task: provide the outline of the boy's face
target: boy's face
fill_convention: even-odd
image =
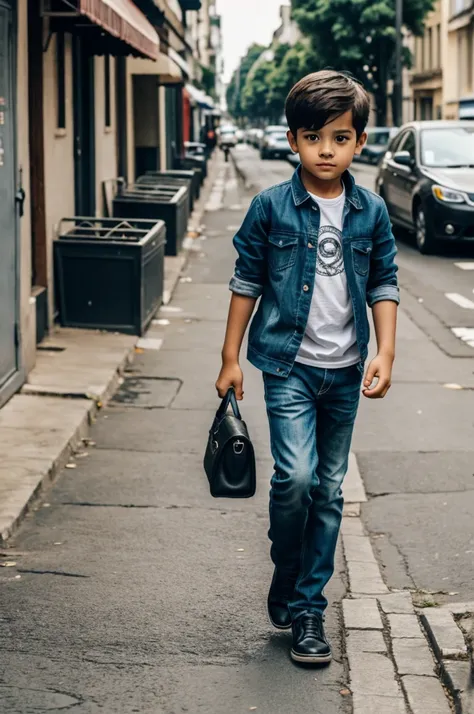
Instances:
[[[354,155],[360,154],[368,136],[363,132],[358,141],[353,124],[352,111],[348,111],[330,122],[320,129],[298,129],[296,138],[289,130],[288,139],[292,150],[299,154],[302,165],[307,171],[320,180],[333,180],[339,178],[347,168],[351,165]]]

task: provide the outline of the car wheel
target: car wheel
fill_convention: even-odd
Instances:
[[[420,253],[427,255],[433,253],[435,248],[435,241],[431,234],[430,228],[427,222],[423,205],[419,204],[415,210],[415,228],[416,244]]]

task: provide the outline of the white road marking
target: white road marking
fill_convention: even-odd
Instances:
[[[459,268],[463,270],[474,270],[474,262],[457,262],[453,264]]]
[[[459,338],[464,342],[470,346],[474,348],[474,328],[456,327],[451,329],[453,334]]]
[[[466,309],[474,309],[474,302],[469,299],[464,297],[464,296],[457,293],[445,293],[445,296],[450,300],[459,306]]]

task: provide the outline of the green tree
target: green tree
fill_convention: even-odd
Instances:
[[[260,59],[253,66],[247,76],[245,84],[242,91],[241,104],[245,117],[252,122],[260,123],[266,120],[274,121],[268,105],[269,89],[269,78],[275,66],[273,60]]]
[[[386,122],[386,90],[388,78],[393,77],[395,41],[395,0],[292,0],[293,15],[303,33],[309,37],[312,46],[321,60],[321,65],[349,71],[366,85],[375,97],[377,116],[377,122],[383,126]],[[403,21],[408,30],[417,35],[422,34],[424,18],[433,6],[433,0],[404,0]],[[410,56],[405,51],[405,60]]]
[[[309,41],[301,41],[292,47],[285,46],[285,53],[280,62],[276,62],[274,67],[268,78],[269,89],[267,103],[271,114],[281,115],[283,111],[286,98],[293,85],[300,79],[307,74],[320,68],[320,61],[311,47]]]
[[[238,120],[244,117],[245,113],[242,107],[241,101],[242,97],[242,90],[245,85],[248,74],[257,60],[265,49],[263,45],[254,43],[250,46],[245,56],[242,60],[238,68],[234,71],[226,93],[227,103],[229,112],[234,119]]]

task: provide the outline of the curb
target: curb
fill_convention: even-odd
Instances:
[[[133,360],[134,347],[126,351],[107,383],[101,394],[92,395],[83,393],[76,393],[67,395],[34,387],[26,383],[17,396],[25,397],[32,400],[55,400],[59,406],[62,401],[74,404],[74,409],[81,412],[71,434],[63,441],[55,455],[41,467],[32,468],[17,492],[10,492],[6,498],[6,513],[0,514],[0,547],[6,547],[9,539],[15,534],[25,517],[32,509],[46,491],[55,481],[59,473],[68,463],[88,436],[90,427],[103,404],[107,402],[119,386],[125,369]],[[18,469],[24,477],[27,460],[18,459],[12,470]],[[58,424],[62,415],[58,412]]]
[[[246,174],[240,165],[235,156],[234,151],[230,151],[230,156],[235,170],[240,180],[243,182],[245,190],[250,191],[255,189],[254,185],[248,178]]]
[[[368,535],[360,517],[360,504],[367,499],[355,456],[351,454],[349,468],[343,488],[346,502],[341,531],[343,550],[349,584],[347,593],[342,602],[346,655],[349,667],[350,687],[353,697],[353,714],[452,714],[451,705],[438,675],[439,669],[422,628],[409,591],[390,590],[384,581]]]

